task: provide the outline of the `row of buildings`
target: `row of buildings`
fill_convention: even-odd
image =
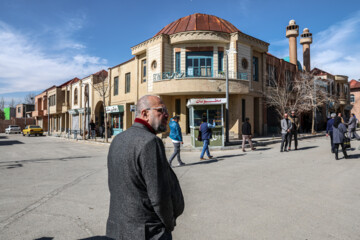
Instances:
[[[211,15],[195,13],[177,20],[167,25],[152,37],[132,47],[130,52],[134,57],[125,62],[90,75],[82,79],[74,78],[58,86],[52,86],[35,97],[35,108],[32,115],[43,128],[59,134],[87,128],[89,119],[93,120],[98,126],[103,124],[106,112],[113,136],[130,127],[135,119],[132,108],[140,97],[149,94],[160,96],[164,101],[171,115],[180,115],[180,127],[185,134],[190,134],[199,125],[199,121],[204,114],[222,124],[224,119],[223,101],[219,100],[225,97],[226,84],[225,77],[227,71],[229,75],[229,129],[231,137],[238,138],[241,134],[241,126],[245,118],[249,116],[255,136],[278,132],[278,118],[273,110],[266,106],[264,95],[275,72],[276,78],[292,78],[300,71],[312,71],[314,75],[327,81],[330,90],[339,95],[337,106],[328,106],[316,116],[325,120],[329,111],[338,111],[348,114],[351,109],[348,78],[342,75],[334,75],[317,68],[311,70],[310,59],[310,46],[312,42],[312,34],[306,28],[301,35],[300,42],[303,47],[303,65],[297,60],[297,38],[299,34],[299,26],[292,20],[286,28],[286,36],[289,40],[289,58],[281,59],[268,53],[269,43],[246,34],[224,19]],[[196,103],[196,108],[190,108],[192,103]],[[307,120],[302,118],[304,127]],[[229,53],[228,49],[236,50]]]

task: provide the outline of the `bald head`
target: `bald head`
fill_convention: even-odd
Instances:
[[[139,118],[149,123],[152,128],[158,133],[167,131],[166,130],[168,117],[169,117],[167,109],[160,97],[152,95],[146,95],[142,97],[141,97],[138,102],[136,106],[136,118]]]
[[[136,105],[136,112],[135,117],[141,117],[141,112],[145,109],[150,108],[160,103],[161,104],[163,103],[161,99],[157,96],[153,95],[146,95],[142,97],[138,100],[138,101]]]

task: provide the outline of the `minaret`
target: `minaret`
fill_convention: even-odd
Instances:
[[[297,37],[299,34],[299,26],[297,25],[296,24],[295,20],[290,20],[289,24],[286,28],[286,37],[289,38],[289,53],[290,63],[292,63],[296,65],[297,67]]]
[[[300,44],[304,45],[303,46],[303,63],[304,71],[308,71],[307,72],[311,71],[310,60],[310,45],[312,42],[312,33],[310,33],[308,28],[306,28],[302,31],[304,32],[301,34]]]

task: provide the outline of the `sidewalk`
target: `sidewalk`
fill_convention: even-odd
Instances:
[[[111,138],[108,139],[108,143],[105,143],[105,139],[100,138],[83,140],[82,138],[74,139],[70,137],[70,138],[59,136],[49,136],[56,138],[73,142],[93,144],[104,145],[109,145],[113,139]],[[254,146],[265,146],[270,144],[279,143],[281,142],[281,135],[276,135],[274,136],[256,137],[252,139]],[[232,139],[228,146],[220,147],[211,147],[211,151],[220,151],[227,150],[242,149],[242,140]],[[183,135],[184,143],[181,147],[181,152],[201,152],[202,148],[193,148],[191,144],[191,135]],[[308,133],[302,134],[298,134],[298,140],[306,139],[326,136],[325,131],[321,132],[314,134]],[[163,139],[164,146],[166,151],[173,151],[173,145],[171,139],[168,137]],[[249,147],[249,144],[247,142],[246,147]]]

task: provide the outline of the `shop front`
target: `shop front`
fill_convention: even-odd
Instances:
[[[77,109],[70,109],[72,110],[68,110],[69,115],[73,116],[72,117],[70,132],[71,133],[73,133],[75,131],[80,131],[79,122],[79,113]]]
[[[224,118],[223,114],[224,110],[224,104],[226,104],[226,98],[209,98],[205,99],[201,98],[202,99],[189,99],[187,103],[187,107],[189,108],[190,126],[191,142],[193,147],[203,147],[203,142],[197,140],[199,133],[199,128],[202,122],[202,117],[205,116],[207,117],[207,121],[212,124],[215,119],[216,127],[212,129],[212,137],[210,140],[210,147],[219,147],[224,146]]]
[[[124,110],[124,106],[122,105],[112,105],[114,106],[110,106],[106,107],[106,113],[109,114],[110,114],[111,123],[112,135],[115,136],[123,131],[123,124]]]

